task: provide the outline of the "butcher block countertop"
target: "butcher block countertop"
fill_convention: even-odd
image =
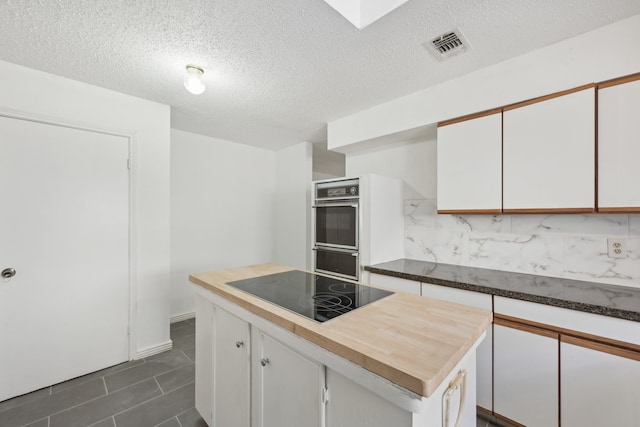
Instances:
[[[320,323],[227,285],[228,282],[294,270],[293,268],[275,264],[263,264],[240,268],[193,274],[189,277],[192,282],[293,333],[398,385],[419,395],[429,397],[491,324],[491,312],[442,301],[398,292],[326,322]]]

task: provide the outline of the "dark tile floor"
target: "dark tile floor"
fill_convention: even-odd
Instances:
[[[5,427],[87,427],[141,427],[150,426],[173,427],[207,427],[194,407],[195,377],[194,363],[195,355],[195,320],[191,319],[171,325],[172,350],[140,360],[125,363],[15,398],[0,403],[0,426]]]
[[[0,403],[0,427],[132,427],[207,427],[205,423],[194,408],[195,352],[195,318],[171,324],[172,350],[143,359],[124,363]],[[487,421],[477,418],[477,427],[497,427]]]

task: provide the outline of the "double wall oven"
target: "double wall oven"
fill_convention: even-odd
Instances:
[[[355,280],[359,280],[360,265],[359,242],[360,210],[360,187],[358,178],[337,180],[321,181],[313,183],[313,217],[314,245],[313,249],[314,267],[315,271]]]

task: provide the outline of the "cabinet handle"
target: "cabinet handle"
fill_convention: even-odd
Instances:
[[[260,362],[263,367],[265,367],[268,363],[269,365],[269,359],[267,358],[262,358]]]
[[[244,342],[242,341],[236,341],[235,345],[236,345],[237,348],[239,348],[243,346],[244,346]]]

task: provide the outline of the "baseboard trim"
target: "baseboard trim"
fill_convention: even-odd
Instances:
[[[136,359],[140,359],[152,356],[172,349],[173,347],[173,343],[170,339],[166,342],[161,344],[148,347],[141,350],[138,350],[137,354]]]
[[[189,312],[178,315],[175,315],[170,317],[170,322],[171,324],[190,319],[195,318],[195,312]]]

